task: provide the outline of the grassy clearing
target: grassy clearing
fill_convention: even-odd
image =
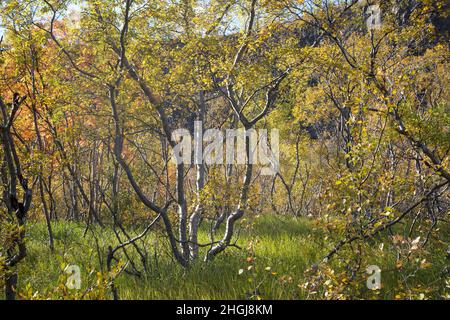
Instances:
[[[326,241],[324,233],[310,220],[271,216],[264,216],[255,220],[254,226],[242,230],[238,243],[242,250],[231,248],[207,265],[200,261],[187,270],[180,268],[167,254],[153,255],[155,236],[149,235],[143,245],[148,249],[150,271],[140,278],[124,273],[115,281],[122,299],[247,299],[255,293],[263,299],[304,299],[306,295],[299,285],[305,281],[304,271],[323,257],[333,242]],[[81,269],[83,287],[92,282],[92,275],[102,270],[108,246],[116,243],[112,230],[97,230],[97,238],[89,232],[83,236],[85,230],[82,225],[68,222],[53,223],[57,251],[53,253],[48,249],[45,225],[40,223],[29,224],[28,239],[28,257],[20,264],[19,290],[24,290],[28,285],[34,291],[42,293],[61,282],[62,269],[68,264],[78,265]],[[418,273],[413,282],[426,284],[433,281],[440,281],[440,271],[446,262],[444,254],[439,252],[429,268]],[[383,275],[383,287],[378,298],[394,298],[401,278],[396,272],[390,271]],[[396,257],[391,254],[380,254],[375,247],[372,252],[366,253],[373,257],[373,264],[377,264],[384,270],[395,269]],[[207,242],[206,232],[201,232],[201,242]],[[157,252],[163,252],[167,246],[163,243]],[[96,241],[99,249],[97,253]]]

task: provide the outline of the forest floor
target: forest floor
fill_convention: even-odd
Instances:
[[[237,244],[240,248],[230,248],[208,265],[200,261],[186,270],[178,266],[170,257],[165,240],[156,241],[156,236],[149,235],[144,242],[140,242],[141,247],[146,248],[148,256],[148,271],[139,277],[123,272],[115,281],[121,299],[303,299],[307,298],[320,299],[321,292],[316,295],[308,295],[302,286],[306,280],[305,271],[315,263],[320,262],[336,241],[329,239],[324,230],[312,220],[304,218],[292,218],[276,216],[262,216],[243,223],[245,227],[241,230]],[[77,265],[81,269],[82,289],[93,285],[101,271],[105,272],[105,263],[108,246],[117,242],[110,228],[102,230],[96,228],[95,232],[85,232],[85,226],[77,223],[59,222],[52,222],[55,239],[55,252],[51,252],[48,247],[48,239],[45,224],[41,222],[29,222],[27,236],[28,255],[19,268],[19,291],[26,291],[29,295],[36,292],[45,296],[48,291],[64,282],[64,268],[68,265]],[[374,265],[379,265],[382,270],[392,270],[382,274],[382,288],[376,297],[381,298],[395,298],[402,275],[396,271],[396,254],[385,250],[380,255],[379,244],[375,244],[371,255]],[[448,262],[443,254],[439,253],[426,269],[420,270],[414,274],[413,282],[417,285],[440,281],[442,270]],[[207,233],[202,231],[200,243],[208,243]],[[367,290],[367,297],[374,297],[373,293]],[[360,272],[365,274],[365,266]]]

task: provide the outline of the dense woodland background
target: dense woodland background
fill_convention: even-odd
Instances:
[[[1,124],[0,279],[3,299],[446,299],[450,298],[449,150],[449,2],[437,0],[348,1],[282,0],[150,0],[1,0],[0,89]],[[170,139],[174,130],[185,128],[193,131],[194,121],[203,121],[205,128],[280,129],[280,172],[274,176],[262,176],[257,165],[176,165],[170,160],[176,141]],[[83,282],[80,290],[70,290],[66,285],[69,265],[79,266]],[[381,289],[367,289],[367,266],[378,265],[382,272]],[[380,6],[381,26],[370,24],[372,5]]]

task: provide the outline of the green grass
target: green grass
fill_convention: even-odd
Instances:
[[[311,220],[272,216],[263,216],[255,220],[253,227],[241,230],[237,244],[243,249],[230,248],[208,264],[199,261],[186,270],[173,262],[168,253],[166,243],[160,243],[157,258],[154,257],[155,236],[151,234],[140,245],[146,248],[150,257],[148,261],[149,269],[141,278],[123,272],[115,281],[121,299],[248,299],[257,290],[257,294],[263,299],[302,299],[306,297],[299,285],[305,281],[304,271],[322,258],[334,242],[324,241],[324,234]],[[96,230],[99,251],[97,252],[96,240],[90,231],[84,236],[84,225],[67,222],[53,222],[56,249],[53,254],[48,248],[46,227],[42,222],[28,223],[28,255],[19,268],[19,291],[24,289],[27,285],[35,292],[45,293],[48,289],[57,286],[65,264],[75,264],[81,268],[83,287],[92,282],[92,274],[101,271],[101,267],[105,260],[108,246],[118,244],[110,229]],[[395,272],[390,272],[383,276],[383,288],[379,298],[393,298],[396,293],[396,287],[401,280]],[[440,255],[433,263],[433,267],[418,274],[414,281],[425,284],[437,277],[438,270],[447,262]],[[395,264],[395,257],[389,254],[379,255],[374,248],[372,264],[378,264],[383,269],[392,269]],[[246,259],[250,256],[254,256],[253,270],[246,270],[250,264]],[[202,231],[200,235],[200,243],[207,243],[207,233]],[[240,274],[239,269],[245,270]]]

